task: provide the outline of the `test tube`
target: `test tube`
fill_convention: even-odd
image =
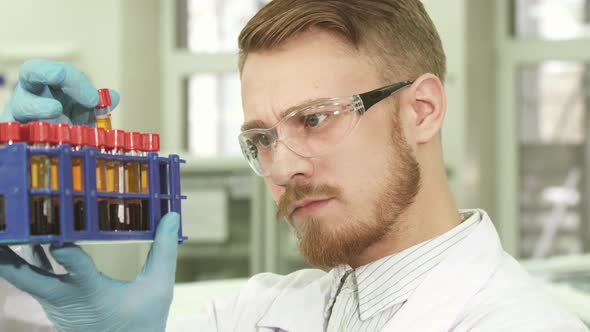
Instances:
[[[58,233],[58,224],[54,218],[51,197],[46,195],[31,195],[30,206],[30,220],[31,234],[37,235],[42,234]],[[33,154],[29,159],[30,168],[29,175],[30,185],[31,189],[52,189],[51,178],[51,168],[50,159],[47,155],[39,154]],[[36,148],[49,148],[50,124],[46,122],[31,122],[24,126],[24,131],[30,146]]]
[[[63,123],[56,123],[50,125],[50,133],[49,142],[52,147],[57,147],[62,144],[70,144],[70,125]],[[52,190],[59,190],[58,163],[58,157],[51,157],[50,160],[51,186]],[[59,224],[60,217],[59,200],[59,196],[53,196],[52,199],[53,212],[53,216],[56,222],[55,225]]]
[[[74,214],[74,226],[76,231],[82,231],[86,229],[86,224],[85,201],[84,196],[79,195],[84,191],[84,172],[83,174],[84,165],[83,158],[79,156],[72,156],[72,188],[74,192],[73,206]],[[75,125],[70,127],[70,143],[73,151],[81,151],[86,143],[86,131],[91,129],[85,126]]]
[[[94,147],[99,154],[105,154],[106,152],[105,146],[106,132],[103,128],[96,128],[86,127],[86,142],[87,146]],[[98,154],[96,161],[96,185],[97,191],[102,192],[107,192],[106,179],[106,164],[105,160]]]
[[[70,136],[70,127],[68,124],[60,123],[50,124],[50,133],[49,142],[52,147],[56,147],[62,144],[70,144],[71,139]],[[59,189],[58,166],[58,158],[51,158],[51,187],[54,191]]]
[[[138,199],[125,199],[125,222],[129,230],[142,230],[142,202]],[[139,161],[130,161],[125,163],[125,191],[128,193],[139,193],[141,189],[140,170],[140,165]],[[137,132],[125,132],[125,154],[131,156],[141,156],[141,133]]]
[[[159,135],[155,133],[142,133],[142,152],[146,157],[149,152],[159,152],[160,146]],[[142,208],[142,223],[140,228],[143,230],[149,230],[150,220],[149,199],[144,199],[141,204]],[[149,193],[149,181],[148,164],[149,163],[145,162],[141,164],[141,193]],[[158,169],[153,171],[159,171]]]
[[[159,135],[155,133],[142,133],[142,149],[143,155],[147,156],[147,152],[159,152],[160,148]],[[141,163],[141,193],[149,193],[149,186],[148,163]]]
[[[21,132],[21,124],[17,122],[0,122],[0,147],[23,141],[23,138]],[[6,222],[7,218],[6,214],[5,197],[2,195],[0,195],[0,231],[6,231]]]
[[[99,193],[107,191],[106,166],[105,158],[100,155],[106,153],[105,146],[105,130],[101,128],[95,128],[85,127],[86,135],[86,145],[95,148],[99,154],[96,156],[96,188]],[[109,230],[110,220],[109,216],[108,199],[101,197],[97,198],[98,207],[99,229],[102,230]]]
[[[125,193],[125,182],[124,175],[125,171],[123,163],[121,161],[114,159],[108,160],[106,165],[107,173],[107,192],[118,193]],[[110,198],[108,206],[109,206],[110,230],[120,231],[129,229],[128,228],[125,223],[125,208],[123,199],[114,198]],[[125,140],[125,131],[116,129],[114,130],[107,130],[106,135],[106,142],[105,147],[108,154],[116,156],[124,154]]]
[[[111,111],[112,103],[109,90],[105,88],[105,89],[98,89],[99,99],[99,103],[96,105],[95,110],[96,124],[98,128],[102,128],[108,130],[112,129],[111,120]]]
[[[80,192],[84,191],[83,161],[83,158],[75,155],[72,159],[72,189],[75,191]],[[86,144],[86,132],[91,129],[86,126],[76,125],[70,127],[71,133],[70,137],[72,150],[75,151],[81,151]]]

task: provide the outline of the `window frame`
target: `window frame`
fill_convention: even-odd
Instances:
[[[211,167],[233,170],[238,170],[250,169],[245,160],[241,156],[229,157],[219,157],[203,158],[192,155],[186,147],[185,137],[186,95],[186,80],[193,75],[204,74],[232,74],[238,71],[238,55],[234,52],[223,52],[197,53],[184,49],[179,49],[176,45],[178,18],[176,6],[178,1],[161,0],[161,22],[162,26],[161,39],[161,62],[162,96],[160,119],[161,127],[161,143],[163,151],[174,151],[187,159],[187,164],[182,169],[201,170]]]
[[[496,195],[496,214],[494,221],[496,225],[505,250],[515,257],[519,257],[520,241],[521,236],[520,229],[521,223],[519,209],[520,180],[519,175],[519,129],[517,89],[517,77],[520,65],[550,61],[569,61],[590,63],[590,43],[588,38],[563,40],[519,39],[513,35],[514,0],[503,0],[495,2],[495,26],[496,32],[495,42],[497,49],[496,94],[497,111],[496,142],[496,162],[497,178],[495,191]],[[590,216],[590,203],[583,209],[583,215]],[[582,185],[584,190],[588,195],[588,179]],[[585,164],[590,164],[587,156]],[[590,150],[585,154],[590,157]]]

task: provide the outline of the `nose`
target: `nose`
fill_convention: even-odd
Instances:
[[[285,186],[291,183],[298,182],[305,182],[312,176],[314,168],[312,161],[310,158],[303,157],[294,152],[286,146],[283,142],[279,141],[273,149],[273,161],[269,175],[273,183],[278,186]]]

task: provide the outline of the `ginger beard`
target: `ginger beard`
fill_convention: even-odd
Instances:
[[[278,219],[285,217],[294,230],[298,238],[299,250],[308,262],[314,266],[331,268],[341,264],[348,264],[352,258],[360,254],[373,244],[381,240],[392,228],[397,222],[401,215],[413,202],[419,190],[421,176],[419,166],[412,152],[411,148],[404,139],[399,121],[399,115],[395,115],[393,125],[392,144],[387,144],[390,148],[385,151],[391,156],[388,160],[382,185],[372,208],[363,210],[369,213],[362,215],[349,215],[343,220],[324,220],[312,217],[297,222],[297,226],[287,217],[287,209],[295,201],[311,197],[334,197],[338,200],[342,200],[340,188],[326,184],[318,185],[307,184],[298,186],[289,186],[279,200],[276,215]]]

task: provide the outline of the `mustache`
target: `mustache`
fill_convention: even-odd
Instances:
[[[285,191],[278,201],[277,208],[275,216],[277,220],[287,216],[289,208],[294,202],[307,198],[322,197],[336,197],[340,195],[341,190],[337,187],[325,184],[318,185],[304,184],[303,185],[287,186]]]

